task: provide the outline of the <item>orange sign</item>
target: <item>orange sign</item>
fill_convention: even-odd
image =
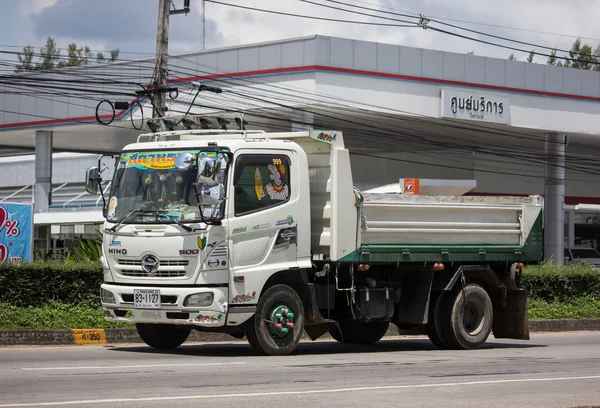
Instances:
[[[419,179],[413,178],[403,179],[404,184],[403,187],[403,194],[408,195],[419,195],[420,193],[420,188]]]

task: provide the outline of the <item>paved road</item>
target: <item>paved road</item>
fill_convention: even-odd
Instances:
[[[265,357],[255,355],[247,345],[238,343],[187,345],[172,353],[160,354],[142,345],[23,348],[0,348],[0,408],[34,406],[133,407],[185,407],[190,406],[233,407],[400,407],[573,407],[585,405],[600,405],[600,333],[538,334],[529,342],[489,341],[485,349],[474,351],[443,351],[435,349],[427,340],[410,338],[386,340],[369,347],[346,346],[330,342],[302,343],[295,356]]]

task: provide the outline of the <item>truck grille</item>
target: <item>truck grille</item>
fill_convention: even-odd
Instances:
[[[159,269],[150,275],[141,268],[142,263],[142,259],[118,259],[117,262],[118,273],[123,276],[130,277],[168,278],[176,278],[185,277],[187,273],[186,268],[190,263],[190,261],[181,259],[173,260],[159,260]]]
[[[189,260],[159,260],[160,266],[185,266],[189,265]],[[141,266],[141,260],[137,259],[120,259],[117,263],[121,266]]]
[[[161,271],[160,269],[156,272],[149,276],[147,272],[140,270],[121,269],[120,273],[124,276],[133,277],[156,277],[163,278],[178,277],[182,277],[186,275],[186,270],[170,271]]]

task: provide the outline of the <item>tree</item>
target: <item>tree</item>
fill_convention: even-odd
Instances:
[[[92,55],[91,51],[88,46],[77,48],[77,45],[74,43],[70,43],[67,48],[68,59],[66,60],[59,61],[57,65],[59,68],[67,66],[78,66],[85,65],[89,64],[90,59]]]
[[[571,67],[576,68],[587,70],[591,69],[595,66],[598,61],[596,57],[593,54],[593,50],[591,46],[587,44],[581,45],[581,40],[579,37],[574,43],[569,53],[569,57],[573,60],[570,65]]]
[[[596,62],[600,62],[600,42],[595,49],[593,54],[596,60]],[[593,70],[596,71],[600,71],[600,63],[599,65],[598,63],[594,65]]]
[[[535,54],[533,51],[531,51],[527,59],[528,64],[529,63],[533,63],[533,61]]]
[[[557,51],[555,48],[554,51],[553,49],[549,58],[548,56],[547,64],[552,66],[556,66],[558,62],[556,55]]]
[[[115,49],[110,51],[110,62],[113,62],[117,60],[119,55],[120,50],[119,49]]]
[[[61,60],[60,55],[60,49],[56,47],[55,40],[49,36],[46,41],[45,46],[41,48],[38,57],[38,63],[33,61],[35,54],[34,48],[30,45],[24,47],[22,53],[18,53],[19,64],[15,67],[15,72],[26,72],[44,70],[50,70],[57,68],[86,65],[91,64],[93,56],[91,50],[88,46],[79,47],[74,43],[69,44],[66,49],[68,58]],[[107,60],[102,52],[98,52],[96,59],[96,63],[113,62],[117,60],[119,53],[119,49],[110,50],[110,58]]]
[[[28,45],[23,48],[23,54],[18,53],[18,57],[20,64],[16,66],[15,72],[30,71],[34,70],[33,61],[34,52],[34,48]]]
[[[50,70],[54,68],[60,56],[60,50],[56,48],[56,43],[52,37],[48,37],[46,41],[46,45],[40,49],[40,54],[41,62],[36,63],[36,70]]]
[[[106,59],[103,52],[98,52],[96,56],[96,62],[98,63],[113,62],[117,60],[120,51],[119,49],[115,49],[110,51],[110,58]]]

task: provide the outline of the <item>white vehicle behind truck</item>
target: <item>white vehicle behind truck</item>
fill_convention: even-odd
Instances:
[[[525,291],[518,286],[523,263],[540,261],[542,250],[541,203],[538,198],[431,197],[390,194],[364,194],[354,188],[349,154],[340,131],[313,131],[282,133],[202,129],[165,131],[141,135],[137,143],[126,146],[118,157],[105,211],[102,265],[105,274],[100,296],[107,321],[135,323],[141,339],[153,348],[168,349],[181,346],[192,330],[228,333],[247,340],[259,352],[272,355],[288,354],[295,349],[304,329],[313,340],[328,332],[339,342],[369,344],[379,341],[392,323],[403,329],[424,329],[435,344],[443,348],[473,349],[482,345],[492,331],[496,338],[528,339]],[[93,167],[87,171],[87,191],[97,194],[102,172]]]

